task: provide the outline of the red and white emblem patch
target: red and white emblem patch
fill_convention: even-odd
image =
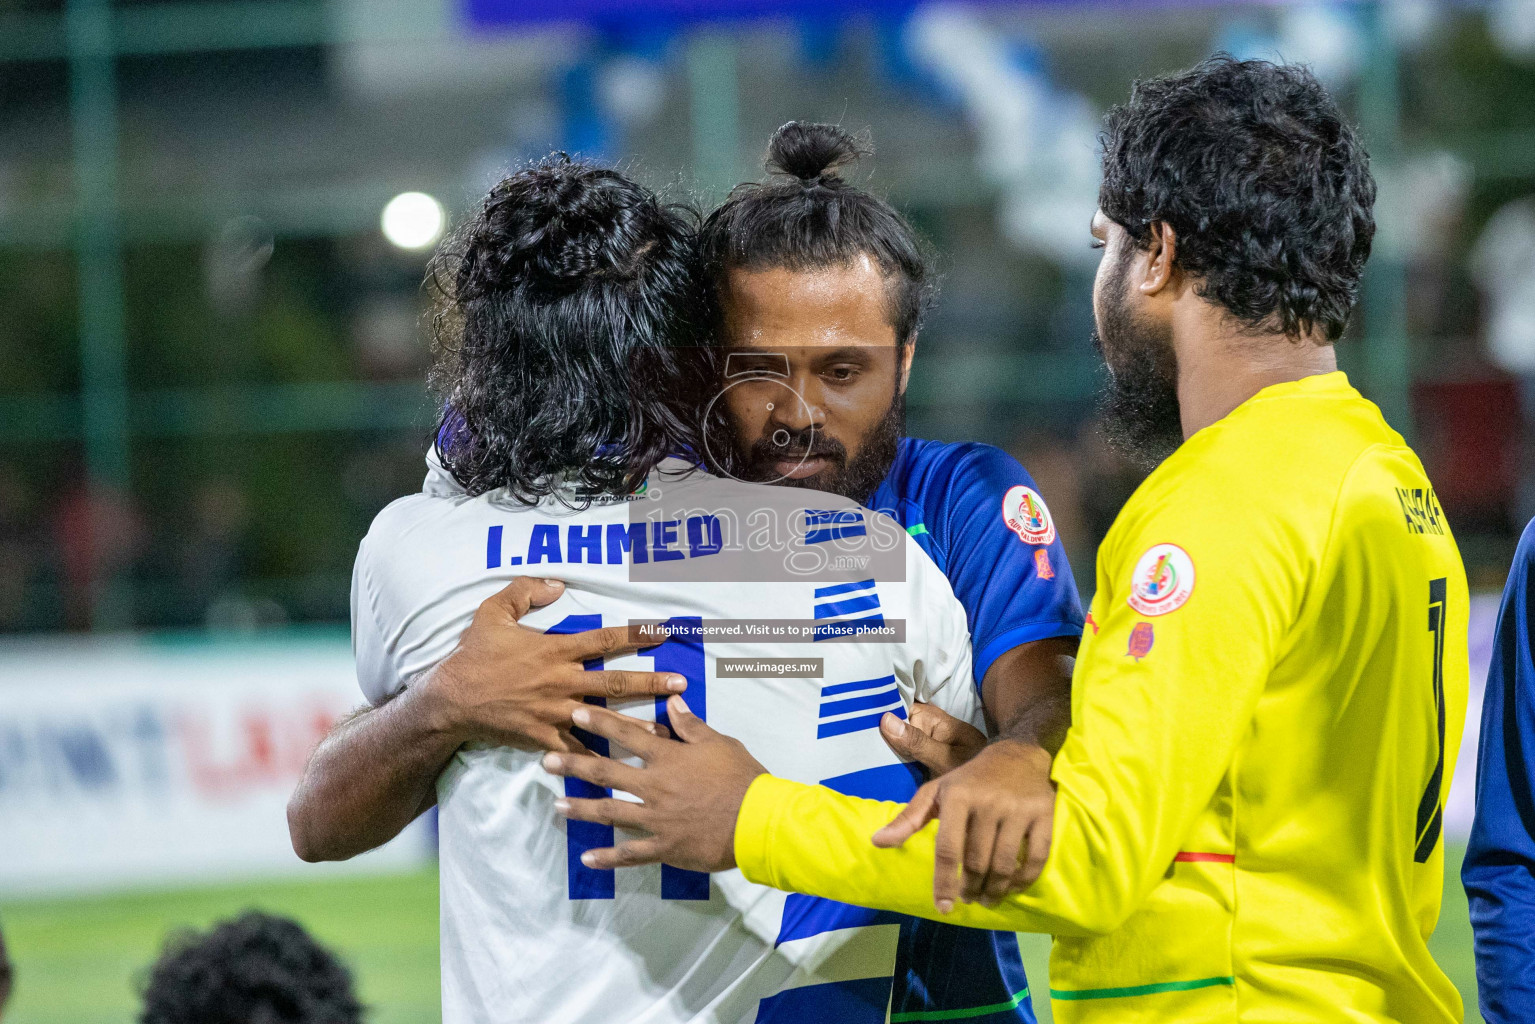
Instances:
[[[1008,489],[1002,501],[1002,513],[1005,524],[1026,543],[1037,545],[1048,545],[1056,539],[1056,528],[1042,497],[1032,488],[1019,485]]]
[[[1146,616],[1156,616],[1166,614],[1184,605],[1190,596],[1195,583],[1195,571],[1193,563],[1188,553],[1176,544],[1156,544],[1143,554],[1135,566],[1128,602],[1132,608]]]

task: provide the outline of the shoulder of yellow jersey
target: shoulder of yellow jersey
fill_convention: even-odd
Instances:
[[[1105,542],[1105,549],[1124,559],[1137,556],[1139,548],[1169,532],[1222,537],[1235,544],[1276,541],[1289,550],[1321,551],[1348,478],[1364,456],[1418,463],[1400,435],[1386,424],[1377,407],[1351,386],[1342,372],[1333,372],[1265,388],[1222,419],[1195,434],[1149,476],[1127,504]],[[1116,551],[1116,544],[1135,545],[1137,550]]]

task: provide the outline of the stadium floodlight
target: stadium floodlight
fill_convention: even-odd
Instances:
[[[394,197],[384,207],[381,218],[381,230],[390,243],[404,250],[422,250],[434,244],[442,234],[446,220],[446,214],[440,202],[430,195],[420,192],[405,192]]]

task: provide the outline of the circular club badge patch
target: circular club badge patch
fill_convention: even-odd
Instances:
[[[1190,596],[1195,583],[1195,571],[1193,563],[1188,553],[1175,544],[1156,544],[1142,555],[1135,567],[1128,604],[1146,617],[1166,614],[1184,605]]]
[[[1026,543],[1037,545],[1048,545],[1056,539],[1056,529],[1042,497],[1030,487],[1019,485],[1009,489],[1004,496],[1002,503],[1002,514],[1006,525]]]

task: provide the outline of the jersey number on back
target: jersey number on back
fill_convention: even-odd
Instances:
[[[705,656],[701,636],[701,619],[695,616],[671,618],[662,624],[669,629],[668,639],[655,647],[645,648],[638,653],[654,658],[654,671],[681,674],[688,683],[684,698],[692,714],[706,720]],[[616,830],[610,825],[570,820],[566,822],[568,889],[569,899],[615,899],[616,871],[587,868],[579,858],[588,850],[614,846]],[[705,900],[709,898],[709,874],[662,865],[662,899]],[[569,615],[549,629],[549,633],[566,634],[603,628],[601,614]],[[564,779],[566,797],[593,799],[611,797],[613,791],[576,778]],[[572,733],[593,753],[603,756],[609,755],[609,740],[575,728]],[[663,696],[655,699],[655,720],[662,724],[669,724]],[[600,671],[605,667],[601,658],[585,662],[588,671]],[[605,706],[604,698],[587,697],[586,702]]]
[[[1447,610],[1447,578],[1439,578],[1429,581],[1428,627],[1433,637],[1432,682],[1437,721],[1437,754],[1435,766],[1420,800],[1417,812],[1414,862],[1423,863],[1428,860],[1440,837],[1442,826],[1441,794],[1444,768],[1445,720],[1444,678],[1443,671]]]

